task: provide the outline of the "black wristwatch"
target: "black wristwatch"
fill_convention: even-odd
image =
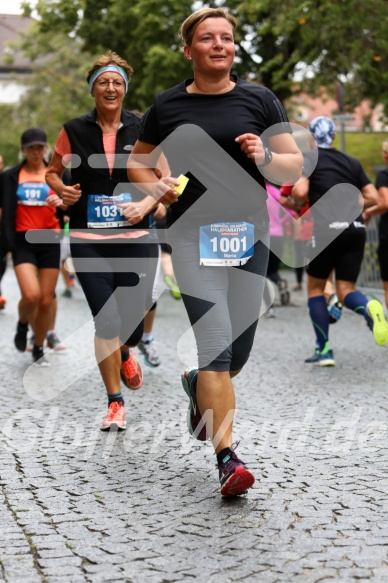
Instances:
[[[272,154],[271,150],[267,147],[265,145],[264,150],[265,156],[262,164],[257,164],[258,168],[262,168],[266,166],[271,163],[272,159]]]

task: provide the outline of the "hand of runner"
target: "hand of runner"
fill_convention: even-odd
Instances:
[[[167,211],[166,207],[162,204],[158,204],[154,212],[154,218],[157,219],[162,219],[166,216],[167,212]]]
[[[163,204],[168,205],[172,204],[178,201],[178,196],[177,192],[172,188],[175,186],[179,186],[179,179],[169,176],[165,176],[158,181],[153,184],[152,198],[158,202]]]
[[[49,205],[55,207],[59,207],[63,205],[64,204],[62,199],[56,194],[52,194],[48,196],[46,200]]]
[[[263,163],[265,158],[264,146],[262,141],[259,136],[251,133],[247,133],[239,136],[234,140],[239,144],[241,149],[247,156],[249,158],[257,164],[259,165]]]
[[[64,205],[69,206],[73,205],[78,201],[81,196],[82,192],[80,188],[80,184],[76,184],[72,186],[65,186],[61,194],[61,196]]]
[[[151,211],[155,203],[151,197],[147,197],[139,202],[132,202],[116,204],[119,208],[123,209],[122,214],[127,220],[132,225],[139,223],[143,219],[145,215]]]

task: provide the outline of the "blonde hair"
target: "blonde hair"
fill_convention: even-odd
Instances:
[[[224,18],[229,22],[233,30],[235,30],[237,23],[236,19],[225,9],[221,8],[204,8],[193,13],[187,18],[185,19],[180,28],[179,35],[184,45],[190,46],[191,45],[194,33],[198,25],[208,18]]]
[[[122,58],[116,53],[110,50],[99,57],[94,63],[88,72],[86,79],[88,84],[91,77],[95,71],[112,63],[122,68],[127,74],[129,80],[133,72],[132,67]]]
[[[382,146],[383,152],[388,153],[388,140],[384,140],[386,141],[383,141]]]

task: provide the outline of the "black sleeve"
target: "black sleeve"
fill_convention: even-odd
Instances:
[[[3,207],[3,173],[0,173],[0,209],[4,208]]]
[[[266,123],[265,137],[285,133],[292,133],[292,129],[289,122],[287,114],[281,102],[272,91],[266,88],[247,81],[241,81],[239,78],[238,84],[250,97],[250,105],[255,109],[265,114],[265,125]]]
[[[265,95],[265,100],[266,112],[268,123],[268,128],[266,131],[266,136],[276,135],[284,133],[292,133],[292,131],[287,114],[282,104],[272,91],[267,88]]]
[[[62,178],[63,183],[67,186],[67,185],[71,186],[73,181],[72,179],[71,172],[67,169],[65,169],[63,173]]]
[[[366,174],[360,162],[357,159],[357,174],[354,175],[357,176],[357,186],[360,190],[367,185],[371,183],[371,181],[367,175]]]
[[[375,185],[378,190],[381,187],[388,187],[388,169],[385,169],[377,173]],[[0,200],[0,207],[1,205],[1,198]]]
[[[140,129],[138,138],[140,141],[154,145],[159,145],[160,141],[161,141],[159,136],[157,118],[155,107],[153,104],[146,112],[143,117],[141,121]]]

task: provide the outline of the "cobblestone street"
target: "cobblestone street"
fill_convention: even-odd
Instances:
[[[182,336],[189,326],[183,304],[165,292],[159,301],[154,333],[162,359],[160,368],[144,367],[144,385],[138,392],[123,389],[127,410],[127,432],[108,434],[99,431],[99,423],[106,410],[106,396],[94,357],[92,321],[79,285],[71,299],[62,297],[62,279],[58,286],[59,307],[56,330],[68,348],[61,354],[49,354],[50,368],[31,367],[31,355],[18,353],[13,344],[19,294],[11,267],[2,281],[2,292],[9,302],[0,314],[1,343],[0,382],[2,395],[0,413],[0,583],[93,583],[108,582],[161,583],[187,581],[218,583],[242,581],[263,583],[388,582],[388,438],[387,397],[388,347],[378,348],[363,319],[347,311],[330,331],[336,362],[335,368],[307,368],[302,361],[314,351],[314,337],[306,309],[305,292],[292,293],[292,304],[284,308],[275,304],[275,318],[261,318],[251,358],[235,382],[238,408],[234,438],[241,441],[237,452],[256,476],[256,483],[246,496],[231,500],[221,499],[213,449],[190,438],[186,426],[187,399],[179,380],[184,367],[195,364],[195,349],[189,333]]]

